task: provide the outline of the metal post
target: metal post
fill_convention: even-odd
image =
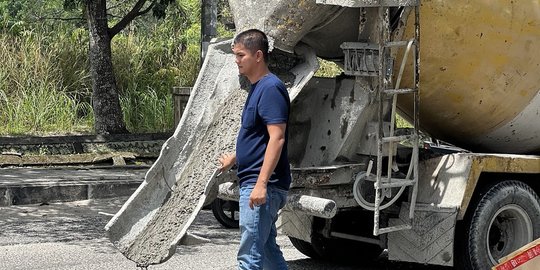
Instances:
[[[173,106],[174,113],[174,126],[177,127],[189,99],[190,94],[191,90],[191,87],[173,87],[173,99],[174,107]]]
[[[379,235],[379,227],[380,205],[383,199],[382,191],[380,187],[382,176],[383,152],[383,145],[384,130],[383,126],[384,120],[384,103],[383,105],[384,97],[383,90],[387,88],[387,84],[385,58],[386,55],[385,44],[389,35],[388,18],[389,14],[388,7],[381,6],[378,13],[380,25],[379,36],[379,78],[377,95],[378,103],[378,138],[377,161],[376,175],[375,192],[374,230],[373,235]]]
[[[201,66],[204,61],[210,41],[217,36],[217,0],[202,0],[201,9],[201,61]]]
[[[414,8],[415,24],[415,39],[416,43],[414,52],[414,79],[415,89],[417,90],[414,94],[414,136],[415,138],[413,146],[414,148],[413,154],[414,178],[416,182],[413,188],[411,196],[411,201],[409,217],[412,220],[414,217],[414,210],[416,205],[416,201],[418,190],[418,186],[419,174],[418,169],[419,149],[419,133],[418,135],[420,116],[420,92],[419,88],[420,70],[420,4]]]

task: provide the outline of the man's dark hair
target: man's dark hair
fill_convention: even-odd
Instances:
[[[263,52],[263,56],[265,63],[268,63],[268,57],[269,51],[268,53],[269,48],[268,39],[265,33],[257,29],[249,29],[238,34],[235,38],[233,44],[241,44],[247,49],[254,54],[257,50],[261,50]]]

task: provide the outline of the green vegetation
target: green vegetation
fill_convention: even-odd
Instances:
[[[341,74],[344,71],[338,65],[333,62],[318,58],[319,64],[319,68],[314,75],[314,76],[319,77],[326,77],[330,78],[335,77]]]
[[[93,129],[93,113],[91,103],[91,85],[88,68],[88,34],[84,20],[58,20],[51,17],[74,18],[82,16],[74,11],[63,11],[63,0],[54,0],[35,3],[31,1],[0,0],[0,58],[2,62],[0,69],[0,135],[31,134],[37,135],[77,133],[91,133]],[[112,41],[113,61],[125,121],[130,133],[171,131],[173,127],[173,105],[171,91],[173,86],[193,86],[199,69],[200,5],[198,0],[179,0],[163,21],[149,15],[138,19],[124,31],[117,35]],[[219,24],[219,33],[225,36],[232,35]],[[126,1],[109,1],[121,3]]]
[[[0,70],[0,135],[36,135],[92,133],[94,122],[91,100],[92,91],[88,68],[88,32],[81,14],[75,9],[63,10],[64,0],[35,1],[27,0],[0,0]],[[173,104],[171,92],[173,86],[193,86],[199,69],[200,2],[196,0],[177,0],[176,5],[167,14],[164,20],[159,20],[150,15],[139,18],[113,39],[112,45],[113,61],[124,119],[130,132],[164,132],[173,130]],[[224,1],[220,1],[218,32],[220,37],[232,37],[233,33],[227,30],[221,22],[231,23],[231,15]],[[320,67],[315,76],[334,77],[343,71],[334,63],[320,59]],[[406,127],[406,122],[399,117],[396,125]],[[110,0],[111,5],[130,1]],[[121,14],[127,10],[111,10]]]
[[[413,128],[413,125],[406,120],[401,116],[398,113],[396,116],[396,124],[397,128]]]
[[[58,48],[67,46],[69,42],[60,40],[48,40],[32,32],[26,32],[20,35],[4,34],[0,36],[0,57],[3,61],[0,67],[0,124],[0,134],[56,133],[77,132],[84,129],[92,121],[90,112],[91,108],[87,102],[77,100],[77,95],[70,93],[70,88],[78,81],[68,81],[74,72],[71,67],[61,68],[60,61],[68,62],[69,52],[64,51],[65,56],[60,56]],[[72,63],[76,64],[77,59],[73,59]]]

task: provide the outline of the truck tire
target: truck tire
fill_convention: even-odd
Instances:
[[[229,201],[218,198],[216,198],[213,202],[211,207],[213,214],[216,219],[220,223],[227,228],[239,228],[239,209],[238,202],[234,201]]]
[[[312,245],[312,244],[303,240],[292,237],[289,237],[290,240],[293,246],[299,251],[303,254],[313,259],[320,259],[320,257],[315,250]]]
[[[479,270],[490,269],[497,264],[499,259],[540,237],[540,200],[537,194],[525,183],[518,181],[502,181],[488,188],[487,192],[483,193],[475,205],[471,205],[468,211],[472,211],[465,220],[464,229],[465,236],[461,250],[462,254],[456,254],[463,259],[457,263],[463,264],[459,269]]]

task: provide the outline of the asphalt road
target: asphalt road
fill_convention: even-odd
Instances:
[[[110,214],[114,213],[119,209],[126,198],[113,199],[90,200],[42,205],[0,207],[0,269],[24,269],[137,269],[134,263],[123,257],[108,240],[103,230],[104,226],[110,218]],[[238,245],[238,229],[224,229],[214,218],[211,211],[203,210],[188,231],[192,234],[204,238],[210,241],[187,246],[179,246],[175,255],[168,261],[160,265],[151,266],[147,269],[235,269],[236,265],[235,256]],[[449,268],[429,267],[412,264],[400,264],[388,262],[381,262],[370,265],[362,262],[352,265],[346,265],[312,260],[296,250],[285,236],[279,236],[278,241],[291,270],[300,269],[320,270],[324,269],[347,270],[351,269],[370,270],[395,269],[414,269],[447,270]]]

